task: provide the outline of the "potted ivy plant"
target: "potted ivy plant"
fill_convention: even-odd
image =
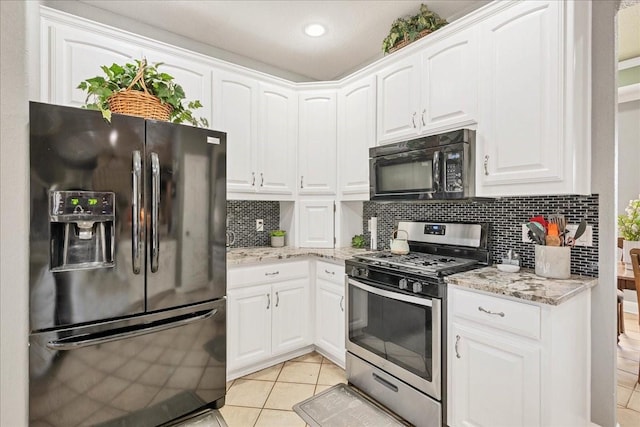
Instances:
[[[395,51],[418,39],[423,37],[447,24],[447,22],[434,12],[429,10],[426,5],[422,4],[418,14],[403,18],[397,18],[392,24],[388,36],[383,40],[382,47],[383,53],[387,54]]]
[[[186,122],[195,126],[208,127],[208,121],[204,118],[195,118],[192,110],[203,107],[200,101],[196,100],[187,102],[183,88],[174,81],[174,77],[157,69],[162,63],[148,65],[146,60],[136,60],[135,64],[129,63],[123,65],[113,64],[108,67],[104,65],[100,67],[105,75],[92,77],[81,82],[77,87],[87,92],[85,108],[101,111],[104,118],[110,122],[112,112],[134,115],[180,123]],[[145,110],[141,112],[137,103],[143,102]],[[134,107],[127,107],[127,102],[136,103]],[[124,103],[124,109],[114,109]],[[152,113],[147,112],[149,108],[153,109]]]
[[[282,230],[272,230],[271,232],[270,230],[271,246],[274,247],[283,247],[285,243],[285,237],[286,231]]]

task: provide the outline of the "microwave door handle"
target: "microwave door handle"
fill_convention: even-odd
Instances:
[[[437,193],[441,191],[441,183],[440,178],[441,180],[440,163],[440,151],[435,151],[433,154],[433,177],[434,189]]]

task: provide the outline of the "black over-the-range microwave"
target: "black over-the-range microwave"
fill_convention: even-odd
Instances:
[[[461,129],[436,135],[370,148],[369,152],[370,190],[370,200],[451,200],[475,197],[475,131],[468,129]]]

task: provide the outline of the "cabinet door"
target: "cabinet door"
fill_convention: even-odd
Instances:
[[[420,55],[414,55],[410,57],[393,64],[377,74],[377,88],[378,92],[377,105],[377,143],[382,144],[404,138],[417,136],[420,131],[419,103],[420,99]]]
[[[295,167],[297,138],[297,94],[292,90],[260,82],[259,87],[258,153],[259,173],[257,184],[258,191],[262,193],[292,195],[295,184]]]
[[[339,188],[341,198],[345,200],[369,200],[369,154],[368,149],[375,144],[375,77],[371,76],[342,88],[338,93],[338,142]]]
[[[272,331],[273,336],[272,341],[272,353],[275,355],[300,348],[311,343],[310,334],[310,308],[308,279],[296,279],[272,285],[273,294]]]
[[[477,90],[477,38],[475,28],[470,28],[453,35],[433,45],[422,54],[422,67],[421,71],[422,87],[420,122],[423,133],[430,133],[446,129],[463,126],[474,122],[476,118]]]
[[[564,138],[561,125],[563,96],[561,83],[562,71],[561,61],[563,49],[561,20],[562,2],[550,1],[521,2],[496,14],[480,24],[480,39],[479,122],[478,126],[476,168],[479,184],[477,195],[488,196],[538,194],[550,194],[563,179]]]
[[[254,193],[256,188],[257,173],[256,164],[257,155],[256,151],[257,131],[257,82],[253,79],[242,76],[238,74],[216,71],[214,75],[213,100],[214,105],[213,118],[213,128],[227,133],[227,192]]]
[[[345,322],[344,287],[318,277],[316,279],[316,314],[315,318],[316,322],[315,341],[317,346],[336,357],[338,361],[344,365],[345,361]]]
[[[43,52],[49,52],[48,61],[43,61],[42,66],[43,85],[41,95],[43,101],[62,105],[80,107],[85,104],[86,92],[76,88],[83,80],[104,74],[100,67],[104,65],[108,67],[113,64],[134,63],[134,59],[142,59],[142,51],[139,47],[101,33],[100,34],[56,24],[56,28],[49,28],[50,35],[49,44],[42,46]]]
[[[273,304],[270,284],[228,291],[228,369],[231,370],[267,359],[271,354],[271,332],[272,328],[271,319]]]
[[[336,106],[336,91],[312,91],[299,93],[299,155],[298,159],[299,171],[299,194],[335,194],[336,188],[336,121],[337,117]]]
[[[521,340],[504,338],[492,331],[485,332],[479,328],[462,326],[454,322],[449,333],[449,397],[448,422],[452,427],[463,426],[507,427],[514,426],[539,426],[541,421],[540,409],[540,347]]]
[[[186,97],[185,104],[195,100],[199,100],[203,106],[202,108],[194,109],[193,114],[195,118],[204,118],[208,121],[210,129],[212,126],[212,77],[211,66],[203,60],[198,60],[194,57],[172,55],[164,51],[145,49],[143,53],[149,63],[163,63],[158,68],[159,72],[164,72],[174,77],[176,82],[183,88]]]
[[[298,202],[299,208],[299,234],[300,236],[299,247],[324,248],[334,248],[334,201],[330,200],[302,200]]]

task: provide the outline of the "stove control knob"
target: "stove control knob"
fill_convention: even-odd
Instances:
[[[399,280],[399,288],[403,290],[409,289],[408,288],[408,282],[406,278],[403,278]]]
[[[414,282],[413,285],[413,291],[414,293],[418,293],[422,292],[422,283],[418,282]]]
[[[359,269],[356,267],[352,267],[351,272],[351,276],[358,277],[359,273]]]

